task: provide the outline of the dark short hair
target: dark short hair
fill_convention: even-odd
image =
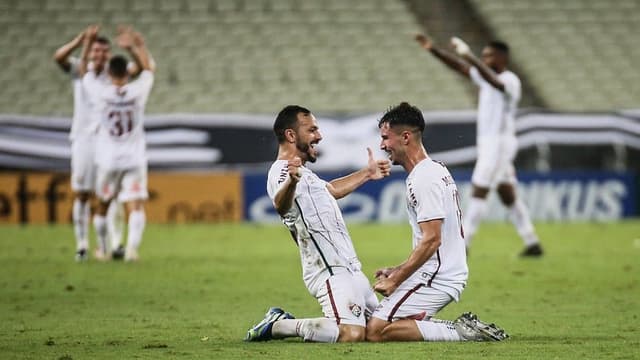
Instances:
[[[119,78],[125,78],[128,74],[128,62],[126,58],[120,55],[116,55],[111,58],[109,62],[109,73],[112,77]]]
[[[390,128],[393,128],[397,126],[404,126],[413,128],[415,130],[419,130],[420,133],[424,132],[425,126],[424,118],[421,110],[414,106],[413,106],[406,102],[403,102],[398,105],[389,108],[378,122],[378,127],[382,127],[384,123],[388,123]]]
[[[510,51],[509,45],[504,42],[500,41],[492,41],[487,44],[487,46],[497,51],[502,53],[504,55],[508,56]]]
[[[273,130],[277,139],[280,144],[284,143],[286,139],[284,133],[286,129],[297,129],[297,117],[300,112],[305,115],[309,115],[311,114],[310,110],[300,106],[296,105],[288,105],[281,110],[278,114],[275,121],[273,126]]]
[[[110,46],[110,40],[107,38],[103,36],[99,36],[95,38],[95,42],[101,44]]]

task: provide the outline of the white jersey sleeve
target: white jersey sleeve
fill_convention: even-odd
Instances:
[[[272,167],[269,172],[268,176],[267,187],[267,191],[268,195],[272,201],[274,200],[276,195],[282,188],[288,176],[288,166],[286,161],[277,161]]]
[[[414,188],[412,189],[416,204],[416,219],[418,223],[432,220],[445,218],[446,213],[444,206],[444,191],[441,180],[436,182],[418,182],[414,184]]]

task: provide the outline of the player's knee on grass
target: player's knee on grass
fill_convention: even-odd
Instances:
[[[399,320],[388,325],[382,330],[381,335],[382,341],[422,341],[423,337],[421,333],[416,324],[416,320]]]
[[[509,206],[513,205],[515,201],[515,190],[513,185],[511,184],[500,184],[497,189],[497,191],[501,200],[501,201],[504,205]]]
[[[366,331],[364,327],[360,326],[352,325],[339,325],[339,335],[338,342],[357,342],[365,340]]]

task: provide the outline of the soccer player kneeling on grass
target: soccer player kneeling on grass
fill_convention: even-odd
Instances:
[[[453,300],[458,301],[467,281],[468,271],[458,191],[455,182],[445,165],[429,158],[422,142],[425,123],[421,111],[407,103],[402,103],[386,112],[379,122],[381,138],[381,149],[387,152],[392,163],[403,167],[408,174],[406,181],[407,210],[413,238],[413,249],[407,260],[398,266],[381,269],[376,272],[375,290],[385,296],[367,324],[366,339],[370,341],[498,341],[507,338],[505,332],[492,324],[484,324],[473,313],[465,313],[454,321],[433,320],[433,316]]]
[[[130,82],[126,59],[121,56],[114,56],[109,62],[108,70],[110,83],[106,85],[97,79],[94,73],[88,72],[83,79],[83,85],[95,107],[95,113],[99,118],[99,126],[96,149],[97,179],[96,193],[100,201],[94,223],[100,243],[106,244],[107,226],[105,219],[109,202],[117,196],[119,201],[125,203],[129,212],[127,245],[125,252],[125,261],[134,261],[138,259],[138,248],[141,242],[146,220],[143,203],[148,198],[146,144],[143,121],[144,110],[154,79],[150,57],[140,34],[128,28],[122,28],[117,40],[118,45],[129,50],[138,65],[142,70],[137,80]],[[83,63],[87,63],[83,53]]]
[[[336,200],[347,195],[369,180],[377,180],[389,175],[390,166],[387,160],[374,160],[370,148],[368,165],[362,169],[344,177],[326,183],[304,165],[308,162],[315,162],[318,154],[316,146],[322,139],[316,119],[308,109],[293,105],[285,107],[278,115],[274,125],[274,131],[279,143],[278,157],[269,171],[267,189],[268,194],[299,249],[302,265],[303,279],[308,290],[320,302],[325,318],[294,319],[292,315],[278,308],[271,308],[262,321],[248,331],[246,341],[260,341],[290,337],[302,337],[305,341],[324,342],[351,342],[364,340],[366,320],[378,305],[378,301],[366,277],[361,271],[361,266]]]

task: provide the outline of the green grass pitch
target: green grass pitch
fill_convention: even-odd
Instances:
[[[320,307],[303,286],[297,249],[283,226],[235,225],[148,226],[140,253],[141,261],[135,264],[90,262],[79,265],[73,261],[74,244],[71,226],[0,226],[0,359],[195,359],[375,359],[640,359],[640,220],[608,224],[538,224],[538,230],[548,254],[543,259],[525,260],[516,257],[522,246],[513,229],[508,224],[482,224],[469,258],[470,279],[460,303],[450,305],[438,317],[451,320],[467,309],[505,328],[513,336],[503,343],[466,343],[308,344],[293,340],[249,344],[242,341],[247,329],[261,318],[269,306],[279,305],[299,317],[319,317]],[[349,226],[366,273],[370,275],[378,267],[397,264],[406,257],[411,247],[409,225],[384,225],[367,224]]]

